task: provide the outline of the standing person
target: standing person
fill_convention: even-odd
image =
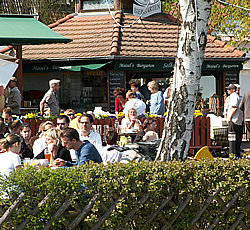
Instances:
[[[150,101],[147,102],[150,103],[150,114],[161,115],[163,116],[165,111],[164,102],[164,100],[163,95],[161,91],[158,91],[159,88],[157,83],[154,81],[152,81],[148,83],[148,88],[151,93]]]
[[[244,113],[244,119],[246,127],[249,133],[250,131],[250,91],[246,92],[243,96],[240,104],[239,107]]]
[[[132,90],[130,90],[126,93],[126,98],[127,96],[128,100],[125,105],[124,111],[123,111],[125,115],[126,116],[128,112],[129,109],[132,108],[136,109],[137,113],[137,115],[140,115],[145,114],[146,105],[143,101],[138,99],[136,95],[136,92]]]
[[[4,89],[3,85],[0,85],[0,113],[2,113],[3,108],[4,110],[5,104],[5,100]]]
[[[116,116],[119,112],[123,112],[125,105],[125,104],[127,101],[125,90],[122,88],[117,87],[113,92],[113,93],[115,97],[115,112]]]
[[[21,99],[21,94],[17,86],[17,78],[15,77],[11,77],[10,81],[9,81],[8,85],[10,89],[9,95],[7,99],[7,106],[11,108],[14,115],[20,115]]]
[[[233,84],[230,84],[227,88],[226,86],[227,91],[230,96],[229,97],[228,111],[227,115],[228,125],[228,132],[234,132],[236,135],[236,142],[235,155],[239,157],[240,157],[240,146],[242,138],[243,129],[242,122],[243,118],[243,114],[241,110],[239,108],[240,102],[240,98],[238,94],[236,92],[237,87]]]
[[[55,160],[54,165],[59,166],[72,166],[76,165],[78,166],[86,163],[87,162],[92,161],[97,163],[101,163],[102,159],[99,153],[93,144],[91,144],[88,140],[82,141],[80,141],[78,131],[72,128],[66,128],[68,129],[64,130],[61,136],[63,144],[68,150],[72,149],[76,150],[76,163],[72,163],[58,158]]]
[[[134,82],[130,83],[131,90],[134,90],[136,92],[137,98],[143,101],[143,102],[147,102],[146,101],[143,95],[140,91],[140,83],[136,81],[132,81]]]
[[[56,114],[60,114],[60,109],[59,104],[56,93],[57,92],[60,90],[60,80],[54,79],[53,79],[49,81],[49,84],[50,88],[44,96],[40,103],[40,111],[42,115],[43,115],[45,111],[46,113],[48,110],[51,114],[55,115]]]
[[[172,75],[169,79],[169,83],[170,85],[165,91],[163,95],[164,99],[164,103],[167,109],[169,104],[169,103],[172,97],[173,89],[173,77]]]
[[[98,149],[101,148],[102,144],[101,136],[100,134],[95,132],[91,130],[91,128],[93,124],[93,116],[90,114],[83,114],[79,119],[80,129],[77,130],[79,134],[79,137],[80,141],[88,140],[91,143],[95,145]]]
[[[21,137],[15,134],[10,134],[5,138],[0,140],[0,145],[3,150],[5,150],[5,152],[1,153],[0,156],[0,174],[8,176],[18,168],[21,168],[21,159],[19,155],[17,154],[20,152],[21,146]]]
[[[145,82],[146,83],[142,85],[140,90],[144,97],[146,101],[150,100],[151,93],[148,89],[147,85],[151,80],[152,82],[152,78],[146,78]],[[146,104],[146,112],[149,112],[149,106],[150,105]]]

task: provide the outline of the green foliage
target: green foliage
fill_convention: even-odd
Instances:
[[[31,0],[3,0],[0,4],[0,13],[3,14],[31,14],[38,15],[39,20],[47,25],[53,23],[59,19],[62,18],[71,13],[74,13],[74,1],[60,0],[55,1],[53,0],[35,0],[37,1]]]
[[[244,44],[248,42],[249,38],[250,19],[250,15],[249,11],[250,7],[250,0],[223,0],[223,1],[232,5],[222,4],[216,0],[212,0],[211,7],[211,12],[209,22],[210,31],[212,31],[212,35],[217,37],[221,39],[220,35],[225,38],[227,43],[242,50],[247,49]],[[178,18],[182,17],[179,12],[179,0],[167,0],[162,2],[162,4],[165,12]],[[242,44],[243,43],[243,47],[238,47]]]
[[[0,181],[0,191],[5,192],[5,197],[0,198],[0,203],[6,211],[14,201],[16,197],[10,194],[16,193],[18,195],[25,190],[26,196],[20,207],[10,216],[15,224],[20,225],[26,217],[31,220],[25,229],[42,229],[66,200],[77,190],[77,195],[72,199],[72,203],[77,202],[83,209],[94,195],[101,191],[101,196],[88,214],[83,220],[79,229],[88,229],[94,225],[119,196],[122,200],[117,204],[116,208],[100,227],[104,229],[112,229],[119,225],[129,229],[159,229],[176,217],[176,221],[172,225],[172,229],[188,229],[191,221],[197,214],[207,198],[219,189],[219,193],[213,200],[195,226],[199,229],[205,229],[218,214],[219,218],[218,228],[229,229],[240,213],[244,214],[243,222],[250,228],[249,212],[245,208],[250,202],[250,178],[249,174],[250,168],[249,161],[230,159],[228,160],[218,159],[214,161],[189,161],[183,162],[179,161],[167,162],[146,162],[123,164],[110,164],[106,166],[94,164],[85,165],[73,168],[59,168],[55,170],[44,168],[38,171],[31,167],[24,170],[18,170],[5,180]],[[149,198],[144,204],[140,205],[134,216],[124,225],[123,220],[130,210],[138,205],[139,200],[149,192]],[[164,207],[152,222],[148,223],[149,216],[155,212],[163,200],[172,194],[174,194],[171,202]],[[236,192],[244,186],[243,192],[230,208],[230,212],[220,215],[224,206],[221,200],[226,204],[235,196]],[[41,194],[44,196],[48,195],[49,199],[40,209],[39,213],[33,216],[29,214],[26,207],[34,209],[41,200]],[[193,195],[192,199],[179,217],[176,216],[179,207],[189,194]],[[51,229],[63,229],[63,217],[52,221]],[[6,192],[9,193],[10,198],[6,200]],[[70,222],[74,218],[67,217]]]

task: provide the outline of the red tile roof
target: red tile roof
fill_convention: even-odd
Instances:
[[[115,55],[131,57],[175,57],[177,48],[178,34],[181,28],[178,24],[178,20],[168,15],[157,15],[142,19],[142,23],[136,23],[131,27],[125,27],[121,33],[120,27],[115,25],[114,21],[110,15],[91,16],[89,15],[80,14],[75,16],[70,15],[49,26],[56,32],[66,37],[73,39],[73,42],[66,44],[55,44],[35,45],[23,46],[23,58],[32,60],[39,59],[54,59],[103,57]],[[205,55],[206,58],[234,58],[245,57],[244,53],[209,35]],[[130,15],[124,15],[118,12],[115,16],[117,20],[125,26],[129,25],[135,21],[137,17]]]

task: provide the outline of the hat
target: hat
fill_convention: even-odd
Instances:
[[[16,77],[12,77],[11,76],[10,81],[14,81],[17,82],[17,78]]]
[[[236,89],[237,88],[234,84],[230,84],[227,88],[226,86],[226,89]]]
[[[240,85],[238,84],[233,84],[238,88],[240,88]]]

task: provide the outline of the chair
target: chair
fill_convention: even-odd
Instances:
[[[219,115],[220,111],[219,100],[219,96],[215,94],[213,94],[209,99],[209,112],[211,113],[215,113],[213,114]]]
[[[202,147],[196,154],[194,158],[196,160],[204,159],[208,159],[212,160],[214,159],[212,155],[209,150],[208,146],[204,146],[206,147]]]

